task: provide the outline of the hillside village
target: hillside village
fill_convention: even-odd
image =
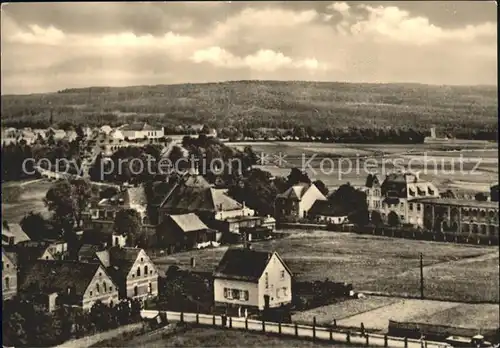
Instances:
[[[208,173],[201,175],[199,165],[157,174],[96,179],[92,172],[104,160],[116,160],[117,153],[128,159],[145,154],[138,149],[154,146],[157,156],[187,156],[201,149],[206,152],[218,145],[219,155],[229,150],[216,139],[217,131],[201,126],[199,135],[167,140],[163,130],[139,123],[114,128],[106,126],[69,132],[58,130],[4,130],[3,144],[16,143],[61,146],[68,143],[77,150],[79,162],[83,164],[83,173],[57,172],[50,162],[45,168],[37,166],[33,177],[55,180],[45,199],[54,216],[48,221],[36,214],[24,217],[23,221],[3,221],[2,240],[3,300],[8,302],[25,301],[47,313],[57,313],[63,308],[77,308],[90,315],[99,308],[119,309],[127,302],[132,311],[124,315],[125,321],[138,320],[140,308],[173,308],[171,285],[181,281],[183,296],[198,296],[190,300],[199,311],[244,317],[253,316],[287,320],[291,309],[300,307],[297,301],[304,286],[293,280],[293,272],[278,253],[253,250],[251,242],[282,238],[276,226],[313,226],[333,231],[356,228],[360,231],[390,235],[418,234],[424,239],[495,245],[498,241],[498,185],[491,187],[491,196],[459,199],[439,190],[433,183],[419,178],[418,174],[407,172],[390,173],[385,177],[369,174],[364,187],[354,188],[347,183],[329,194],[321,182],[311,180],[297,169],[292,169],[287,180],[268,177],[255,182],[254,156],[249,148],[238,154],[248,161],[248,167],[233,175]],[[178,270],[161,274],[155,262],[155,257],[187,251],[231,245],[211,274],[205,274],[207,283],[189,283],[190,277]],[[317,288],[314,301],[324,303],[353,294],[352,287],[326,282],[322,286],[328,290],[325,298]],[[253,190],[255,195],[266,192],[269,207],[266,211],[248,190]],[[206,294],[199,294],[207,286],[211,287]],[[192,257],[191,268],[195,267],[196,259]],[[213,297],[201,300],[207,294]],[[248,201],[236,199],[244,196]]]

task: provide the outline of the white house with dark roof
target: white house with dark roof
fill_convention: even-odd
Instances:
[[[158,139],[164,137],[164,131],[162,127],[154,127],[144,122],[137,122],[121,127],[120,130],[124,137],[130,140],[135,139],[145,139],[143,138],[152,139]]]
[[[4,221],[2,225],[2,245],[13,245],[17,244],[21,242],[28,241],[30,240],[29,236],[24,232],[19,224],[10,224]]]
[[[150,297],[156,297],[158,294],[158,271],[155,265],[144,250],[140,248],[120,247],[115,246],[107,250],[95,252],[96,258],[105,268],[118,287],[120,298],[144,299]]]
[[[321,200],[328,200],[314,184],[306,183],[299,183],[294,185],[282,193],[277,195],[275,202],[275,216],[278,220],[286,217],[299,218],[303,218],[307,217],[308,212],[316,201]]]
[[[253,311],[268,308],[277,308],[291,304],[292,299],[292,273],[286,264],[276,252],[255,251],[248,248],[231,248],[227,250],[213,274],[214,280],[214,302],[217,307],[236,308]]]

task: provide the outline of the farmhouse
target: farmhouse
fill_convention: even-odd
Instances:
[[[95,206],[90,208],[90,216],[92,220],[97,220],[114,221],[117,212],[123,209],[133,209],[137,211],[145,224],[147,217],[146,219],[147,201],[143,185],[137,187],[132,187],[122,188],[121,191],[114,196],[108,199],[103,199]]]
[[[13,297],[17,294],[17,257],[15,253],[2,250],[2,290],[3,300],[7,300]]]
[[[58,306],[65,305],[82,307],[85,310],[89,310],[97,300],[107,304],[118,302],[118,292],[116,286],[107,273],[103,266],[97,263],[83,263],[72,261],[50,261],[42,260],[34,262],[21,279],[19,285],[19,293],[25,298],[35,299],[40,301],[40,296],[50,312]]]
[[[158,139],[164,137],[164,131],[162,127],[154,127],[146,123],[138,122],[132,124],[123,126],[120,130],[125,138],[130,140],[147,138],[148,139]]]
[[[126,298],[143,299],[149,297],[154,297],[158,295],[158,272],[154,264],[143,249],[117,246],[114,246],[107,250],[96,252],[96,258],[108,272],[116,285],[117,283],[120,298]]]
[[[215,241],[215,231],[210,230],[194,213],[187,213],[189,214],[168,215],[163,221],[158,231],[158,239],[161,245],[167,247],[170,252],[193,249],[199,245],[211,241]]]
[[[275,202],[275,215],[278,220],[289,217],[294,218],[303,218],[307,217],[307,213],[316,201],[321,200],[326,201],[327,199],[316,186],[316,184],[300,183],[291,187],[283,193],[277,195]]]
[[[252,250],[248,248],[231,248],[227,250],[213,274],[214,278],[214,300],[216,307],[235,308],[252,311],[270,308],[276,308],[290,304],[292,299],[292,272],[277,253]]]
[[[348,222],[348,217],[346,213],[337,207],[330,201],[326,201],[318,200],[312,206],[308,213],[309,216],[319,222],[333,224],[342,224]]]

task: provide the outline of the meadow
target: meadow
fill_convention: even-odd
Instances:
[[[355,186],[363,186],[369,173],[375,172],[383,175],[395,170],[403,168],[420,173],[421,178],[431,181],[442,190],[450,188],[462,190],[468,192],[488,192],[491,185],[498,181],[498,149],[496,143],[486,143],[464,142],[459,146],[435,144],[399,145],[367,144],[358,144],[283,142],[259,142],[254,144],[250,143],[232,143],[227,145],[241,149],[249,145],[259,157],[265,154],[265,162],[259,162],[258,168],[268,171],[275,176],[287,176],[292,167],[307,167],[306,171],[313,180],[322,180],[331,190],[347,182]]]
[[[298,281],[309,281],[329,279],[333,281],[351,283],[356,291],[366,291],[379,292],[396,296],[419,296],[419,254],[423,254],[424,267],[425,297],[431,299],[471,302],[499,302],[499,287],[498,248],[481,246],[390,238],[386,237],[317,231],[305,232],[290,230],[287,237],[269,241],[252,243],[252,247],[257,250],[277,251],[286,261]],[[213,271],[227,248],[218,248],[184,252],[153,259],[161,274],[172,265],[189,267],[191,256],[197,260],[195,270],[206,271]]]
[[[38,212],[48,217],[49,213],[45,205],[43,200],[52,183],[43,179],[42,181],[22,182],[16,182],[2,183],[1,189],[2,191],[2,219],[6,220],[10,223],[19,223],[23,217],[31,212],[37,213]]]

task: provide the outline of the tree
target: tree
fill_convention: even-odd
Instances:
[[[369,221],[368,207],[366,200],[366,193],[355,188],[348,183],[343,185],[342,185],[332,194],[328,198],[333,204],[333,205],[338,207],[339,211],[345,212],[351,222],[360,225],[366,225]]]
[[[133,209],[123,209],[118,211],[115,217],[114,224],[114,230],[119,234],[127,236],[127,244],[130,246],[135,246],[140,233],[141,225],[141,221],[139,213]]]
[[[475,200],[478,201],[487,201],[488,199],[488,195],[486,193],[482,192],[479,192],[475,194]]]
[[[49,210],[53,212],[54,225],[66,235],[72,232],[75,220],[75,215],[76,203],[72,196],[73,194],[73,188],[69,181],[65,180],[56,182],[47,192],[44,200]]]
[[[400,219],[398,215],[393,211],[391,211],[388,215],[388,222],[389,226],[394,227],[396,227],[400,225]]]
[[[372,211],[371,214],[371,223],[376,226],[379,226],[383,224],[383,220],[381,214],[377,211]]]
[[[82,215],[89,203],[89,201],[92,196],[92,190],[90,182],[84,179],[76,179],[71,181],[72,189],[72,197],[74,201],[74,213],[77,227],[80,227],[82,219]]]
[[[295,167],[291,169],[290,173],[287,178],[287,186],[288,188],[293,186],[299,183],[311,183],[311,181],[307,173],[306,173],[302,171],[298,168]]]
[[[24,216],[20,222],[20,225],[24,232],[29,236],[31,240],[40,240],[48,238],[48,239],[56,237],[59,237],[58,233],[54,231],[52,224],[47,220],[39,213],[30,212],[30,213]]]
[[[326,186],[323,181],[319,180],[317,180],[313,182],[313,183],[325,197],[327,197],[329,192],[328,188]]]

